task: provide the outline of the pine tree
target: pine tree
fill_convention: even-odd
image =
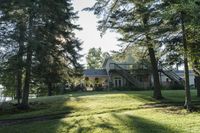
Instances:
[[[14,74],[15,76],[16,74],[16,96],[19,105],[22,93],[21,91],[22,89],[22,76],[23,64],[23,60],[22,58],[24,50],[25,34],[26,29],[25,26],[26,17],[25,17],[21,8],[20,7],[23,3],[23,1],[17,2],[19,3],[15,6],[14,6],[11,4],[16,2],[15,1],[8,1],[4,1],[1,3],[0,10],[2,11],[1,22],[2,23],[1,27],[1,32],[5,33],[7,34],[2,34],[1,39],[2,37],[1,46],[2,47],[8,47],[5,45],[8,45],[13,52],[12,51],[12,56],[15,56],[16,58],[16,66],[14,66],[13,70],[16,70]],[[9,53],[8,51],[4,50],[4,56]]]
[[[154,50],[156,46],[158,41],[156,37],[157,33],[157,31],[156,27],[157,27],[162,23],[161,19],[156,15],[159,14],[159,2],[158,4],[156,0],[146,0],[142,1],[138,0],[133,0],[131,1],[127,0],[105,1],[97,0],[97,1],[93,8],[92,8],[88,10],[93,10],[96,15],[102,16],[102,20],[100,21],[99,22],[100,26],[99,27],[103,32],[107,29],[111,29],[116,31],[122,35],[121,41],[125,43],[129,46],[136,44],[143,47],[145,46],[148,50],[149,55],[151,62],[154,81],[154,92],[153,97],[157,99],[161,99],[162,97],[161,91],[161,87],[159,79],[158,60],[156,58],[156,54],[155,50]]]
[[[23,84],[23,92],[21,104],[20,108],[25,109],[29,108],[28,101],[29,95],[33,81],[33,78],[42,79],[46,79],[36,83],[46,83],[50,89],[52,85],[48,85],[52,82],[62,82],[62,79],[69,78],[74,74],[75,70],[81,67],[77,60],[81,57],[78,53],[81,49],[80,42],[75,36],[74,30],[80,30],[81,28],[77,25],[72,23],[77,20],[77,14],[75,13],[70,0],[40,0],[36,1],[26,0],[19,1],[15,0],[11,0],[9,1],[4,1],[1,4],[0,9],[5,17],[7,18],[7,23],[12,22],[12,26],[14,39],[12,38],[17,45],[18,52],[13,55],[17,55],[17,60],[19,64],[18,70],[16,73],[18,81],[24,81]],[[37,66],[45,67],[40,70],[41,75],[34,76],[35,74],[33,69]],[[22,86],[21,82],[17,82],[18,89]],[[24,69],[24,79],[22,80],[22,69]],[[65,73],[68,77],[61,76],[60,72],[61,73]],[[11,35],[7,35],[9,37],[2,39],[5,40],[11,37]],[[6,25],[3,26],[8,29]],[[51,92],[49,90],[49,95]],[[14,49],[14,46],[11,47]],[[4,52],[7,54],[7,51]]]
[[[45,80],[45,83],[48,87],[48,95],[52,95],[52,84],[59,82],[62,80],[69,80],[74,73],[73,69],[81,68],[80,63],[79,65],[78,60],[81,56],[77,53],[81,50],[80,44],[81,45],[80,41],[75,37],[74,30],[82,30],[79,26],[72,23],[73,21],[77,20],[76,14],[73,10],[72,5],[70,0],[60,0],[58,1],[52,0],[50,1],[44,1],[40,3],[40,8],[39,8],[41,19],[44,23],[38,27],[38,30],[36,35],[37,39],[42,41],[37,47],[36,52],[36,57],[39,61],[39,66],[45,66],[45,69],[42,69],[42,75]]]
[[[191,108],[191,98],[189,82],[189,64],[190,58],[189,49],[190,41],[189,39],[191,23],[194,18],[195,15],[196,14],[192,13],[192,7],[194,6],[195,2],[194,0],[180,0],[174,1],[164,0],[163,2],[165,5],[165,14],[167,17],[167,18],[166,22],[172,26],[173,30],[172,29],[168,32],[172,35],[171,36],[167,38],[170,47],[172,47],[170,45],[174,45],[176,44],[180,51],[179,51],[183,57],[184,62],[185,80],[185,105],[184,105],[189,111]],[[193,37],[192,41],[194,39]]]

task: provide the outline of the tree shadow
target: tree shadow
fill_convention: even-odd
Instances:
[[[113,118],[114,117],[118,120],[119,120],[122,125],[126,126],[128,130],[133,131],[137,133],[175,133],[179,132],[175,130],[168,127],[167,126],[151,120],[136,116],[128,115],[121,115],[113,114]]]
[[[50,119],[63,118],[70,113],[76,111],[74,110],[78,110],[72,106],[69,106],[65,104],[69,101],[70,101],[70,97],[57,96],[54,96],[50,97],[42,97],[38,99],[31,99],[29,103],[30,108],[27,110],[18,110],[11,102],[10,106],[13,108],[8,108],[7,110],[0,112],[2,115],[0,118],[0,121],[10,121],[14,120],[18,121],[18,120],[22,121],[27,119],[40,119],[40,118],[45,120],[46,119]],[[74,97],[76,98],[72,99],[75,101],[79,101],[79,98]],[[32,120],[34,121],[36,120]]]
[[[63,121],[61,120],[56,123],[57,127],[50,131],[51,133],[60,132],[71,132],[82,133],[95,132],[95,131],[97,128],[102,131],[106,130],[107,131],[115,133],[119,133],[118,129],[117,129],[114,127],[108,122],[97,123],[95,120],[81,119],[68,123],[70,122]],[[89,125],[84,125],[86,123]]]

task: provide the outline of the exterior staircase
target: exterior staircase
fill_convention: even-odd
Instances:
[[[184,79],[183,79],[173,71],[173,70],[166,67],[160,67],[160,72],[161,72],[165,75],[170,79],[176,83],[180,85],[184,85],[184,81],[185,83]]]
[[[140,81],[139,81],[126,70],[121,67],[117,64],[114,64],[114,67],[117,73],[121,75],[123,77],[133,85],[136,87],[140,88],[141,86],[141,85]]]
[[[140,88],[141,86],[141,82],[138,80],[126,70],[117,64],[114,64],[114,67],[115,71],[123,77],[133,85],[136,87]],[[185,82],[183,78],[182,78],[173,71],[173,70],[166,67],[161,66],[159,70],[170,79],[176,83],[182,86],[183,86]]]

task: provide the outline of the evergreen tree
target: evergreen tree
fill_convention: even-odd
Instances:
[[[113,1],[115,0],[109,1],[111,0],[105,1],[97,0],[97,1],[93,8],[88,9],[93,10],[96,15],[102,16],[102,20],[99,21],[100,26],[99,27],[103,32],[107,29],[111,29],[115,30],[122,35],[121,41],[127,44],[128,44],[128,48],[133,45],[136,44],[143,47],[145,46],[148,50],[149,55],[152,67],[153,76],[154,80],[154,92],[153,97],[157,99],[161,99],[162,97],[161,91],[161,87],[159,79],[158,60],[156,58],[156,54],[155,49],[156,45],[160,45],[156,42],[158,42],[157,37],[157,28],[162,22],[161,18],[157,15],[160,14],[159,8],[160,8],[158,1],[154,0],[146,0],[142,1],[136,0],[119,0]]]
[[[191,55],[189,51],[190,51],[190,44],[194,44],[193,47],[198,44],[195,44],[190,41],[192,40],[193,41],[197,39],[193,38],[190,40],[191,34],[192,21],[194,20],[195,16],[195,15],[193,12],[193,8],[195,5],[195,0],[178,0],[176,1],[168,0],[162,2],[165,4],[165,15],[167,19],[166,20],[166,25],[170,27],[171,25],[171,29],[167,33],[171,35],[167,37],[166,36],[167,43],[170,48],[170,52],[174,51],[174,50],[182,56],[183,56],[184,65],[185,77],[185,106],[189,111],[191,108],[191,98],[189,82],[189,67],[190,55]],[[175,44],[178,49],[178,51],[174,49],[174,46]]]
[[[17,61],[19,65],[18,70],[15,74],[18,78],[18,82],[17,88],[21,88],[23,80],[23,89],[21,105],[22,109],[28,109],[28,100],[31,87],[33,82],[39,80],[32,80],[35,78],[44,80],[37,82],[42,84],[42,82],[46,84],[51,89],[51,83],[55,83],[62,82],[62,79],[71,77],[77,69],[81,68],[81,65],[77,62],[80,57],[78,53],[81,49],[80,47],[81,43],[75,36],[74,30],[80,30],[79,26],[72,23],[78,19],[75,12],[70,0],[53,0],[49,1],[45,0],[40,0],[36,1],[26,0],[19,1],[15,0],[9,0],[7,1],[2,1],[0,8],[2,12],[4,18],[6,18],[6,22],[12,24],[12,28],[13,34],[9,34],[6,38],[4,37],[3,41],[8,40],[13,36],[15,37],[11,39],[17,44],[17,52],[13,55],[17,55]],[[34,73],[35,72],[34,68],[43,67],[40,72]],[[6,25],[3,25],[6,33],[9,31]],[[61,76],[60,77],[61,73],[65,73],[68,77]],[[24,78],[22,81],[22,74],[24,68]],[[5,42],[1,46],[5,48]],[[15,49],[14,45],[11,45],[12,49]],[[50,90],[48,95],[52,95]],[[5,55],[7,52],[5,49]]]
[[[80,46],[81,44],[75,36],[73,30],[78,30],[82,29],[77,25],[74,25],[72,22],[78,19],[74,12],[70,1],[64,1],[62,0],[58,1],[52,0],[51,2],[47,1],[41,1],[39,10],[41,18],[43,25],[38,26],[38,30],[36,35],[37,39],[42,41],[37,47],[36,52],[36,57],[39,62],[39,68],[43,67],[46,69],[41,69],[42,72],[41,75],[45,82],[48,87],[48,95],[52,95],[52,84],[61,81],[64,79],[70,80],[68,79],[74,74],[73,67],[78,68],[82,66],[77,62],[80,56],[77,52],[81,50]]]
[[[13,66],[14,68],[10,70],[13,71],[14,71],[16,76],[15,80],[16,80],[16,96],[19,105],[22,93],[21,91],[22,89],[22,76],[23,64],[23,60],[22,58],[24,50],[25,34],[26,29],[25,24],[27,20],[25,14],[23,13],[23,9],[22,9],[19,7],[23,5],[23,1],[17,2],[19,3],[15,6],[11,5],[16,1],[12,1],[10,0],[8,1],[3,1],[0,6],[0,10],[2,11],[1,20],[1,32],[5,34],[1,34],[1,46],[2,48],[6,48],[2,54],[3,54],[3,57],[7,57],[7,59],[11,57],[9,56],[13,56],[16,59],[15,64],[17,66]],[[10,52],[9,51],[10,48],[12,55],[8,56]],[[10,63],[14,64],[12,62],[8,62],[6,63]]]

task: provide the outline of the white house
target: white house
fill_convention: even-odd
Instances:
[[[163,73],[160,73],[161,77],[160,75],[160,80],[163,85],[169,85],[169,82],[173,82],[172,79],[171,79]],[[190,70],[189,73],[190,84],[191,86],[194,85],[194,80],[195,76],[192,70]],[[180,78],[184,79],[184,71],[182,70],[174,70],[175,74],[179,76]]]
[[[112,58],[107,58],[104,62],[102,68],[103,69],[88,69],[84,71],[85,82],[85,86],[88,87],[92,88],[99,87],[107,88],[118,87],[127,87],[144,88],[148,88],[153,87],[153,78],[151,70],[148,67],[144,66],[138,66],[134,63],[129,61],[125,61],[122,63],[113,61]],[[184,81],[184,71],[174,71],[166,68],[162,68],[161,70],[160,68],[160,80],[162,85],[164,86],[168,86],[172,84],[178,84],[183,85]],[[194,83],[194,75],[192,71],[190,71],[190,84],[193,85]]]

